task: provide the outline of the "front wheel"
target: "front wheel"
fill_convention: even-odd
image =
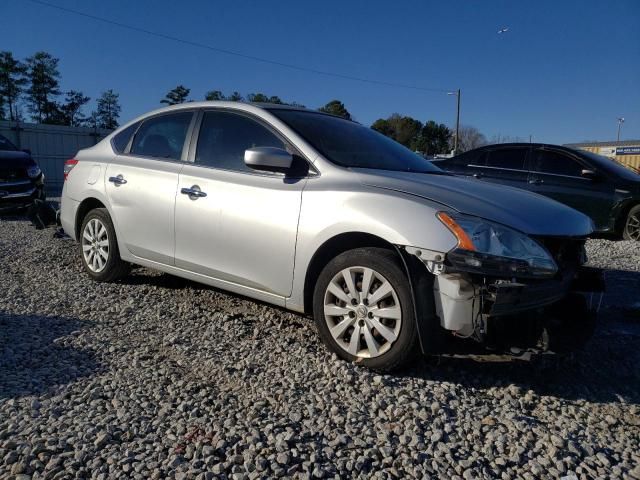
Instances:
[[[319,276],[314,292],[314,318],[323,342],[340,357],[380,371],[389,371],[399,368],[413,358],[418,350],[418,342],[411,291],[407,277],[392,252],[378,248],[362,248],[344,252],[328,263]]]
[[[640,241],[640,205],[637,205],[630,210],[626,219],[624,228],[623,233],[623,239],[627,240],[631,240]]]

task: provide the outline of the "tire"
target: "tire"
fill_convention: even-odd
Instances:
[[[624,240],[631,240],[640,241],[640,205],[637,205],[630,210],[625,220],[623,228],[623,236],[622,234]]]
[[[393,252],[380,248],[359,248],[342,253],[329,262],[322,271],[314,288],[313,305],[314,317],[322,342],[341,358],[383,372],[388,372],[402,367],[417,356],[419,345],[410,285],[406,275]],[[356,304],[351,303],[357,295]],[[370,285],[365,289],[364,281]],[[369,304],[370,299],[376,304]],[[351,281],[349,288],[348,277]]]
[[[79,249],[84,269],[93,280],[100,282],[111,282],[125,277],[130,272],[130,265],[120,258],[115,230],[108,212],[105,208],[97,208],[88,212],[83,220],[79,236]]]

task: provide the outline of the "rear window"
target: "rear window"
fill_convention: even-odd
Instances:
[[[134,134],[141,122],[136,122],[123,130],[114,136],[112,140],[112,145],[114,149],[117,153],[123,153],[128,145],[132,135]]]
[[[466,152],[456,156],[443,162],[446,165],[465,167],[471,165],[477,165],[484,166],[485,164],[486,150],[471,150],[473,151]]]
[[[194,112],[181,112],[179,113],[167,114],[145,120],[140,127],[135,135],[131,149],[132,154],[137,155],[174,160],[180,160],[188,128]]]
[[[0,150],[9,151],[17,151],[17,147],[16,147],[5,137],[0,135]]]
[[[497,168],[521,170],[526,170],[526,164],[527,148],[505,148],[503,149],[498,149],[490,151],[488,154],[485,166]]]

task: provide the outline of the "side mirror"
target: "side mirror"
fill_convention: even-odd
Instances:
[[[597,172],[593,170],[587,169],[583,169],[581,172],[581,176],[588,179],[592,180],[596,180],[600,178]]]
[[[286,171],[290,169],[293,161],[293,157],[290,153],[283,149],[275,147],[256,147],[245,150],[244,161],[247,166],[253,169],[271,171]]]
[[[22,149],[22,152],[26,153],[30,155],[31,155],[31,150],[27,148],[23,148],[25,149]]]

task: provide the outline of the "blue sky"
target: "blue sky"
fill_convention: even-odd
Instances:
[[[446,90],[462,88],[461,122],[478,128],[489,138],[497,134],[554,143],[615,139],[618,116],[625,116],[622,139],[640,139],[640,0],[566,0],[404,1],[324,0],[320,1],[260,0],[206,1],[46,0],[51,3],[150,30],[225,49],[316,69],[384,81]],[[166,92],[181,82],[191,90],[191,98],[201,100],[207,90],[262,92],[316,108],[334,98],[342,100],[358,121],[367,124],[394,112],[455,125],[455,98],[443,92],[421,91],[356,82],[298,71],[218,53],[142,34],[21,0],[0,0],[0,15],[3,27],[0,48],[22,58],[42,49],[59,58],[63,90],[79,89],[94,98],[110,87],[120,94],[123,122],[156,107]],[[504,26],[510,27],[504,35],[496,33]]]

